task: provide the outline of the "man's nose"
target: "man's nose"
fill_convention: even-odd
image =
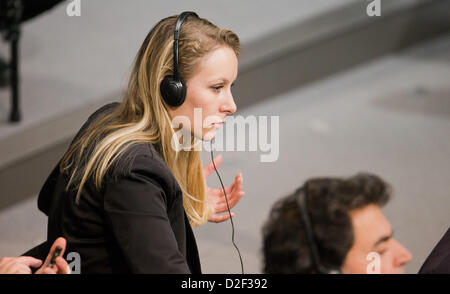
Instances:
[[[395,266],[403,266],[408,263],[412,260],[412,255],[408,249],[406,248],[396,240],[395,239],[396,247]]]

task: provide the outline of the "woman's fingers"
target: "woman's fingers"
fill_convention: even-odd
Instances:
[[[215,171],[214,166],[215,163],[216,168],[219,168],[220,164],[221,165],[223,157],[222,158],[222,153],[214,158],[214,165],[212,161],[204,167],[204,177],[207,178]]]
[[[235,176],[235,181],[230,186],[226,187],[225,186],[225,191],[227,195],[227,196],[235,191],[239,191],[242,190],[242,181],[243,183],[242,173],[240,173]],[[220,188],[221,195],[223,196],[223,189]]]
[[[242,175],[240,172],[235,178],[235,179],[234,183],[230,186],[225,188],[225,192],[226,192],[228,198],[230,199],[233,197],[240,197],[244,194],[245,194],[242,190],[242,186],[243,180]],[[219,202],[225,201],[225,199],[224,194],[222,189],[220,189],[220,194],[221,198]]]
[[[243,182],[242,173],[240,173],[235,176],[235,180],[232,185],[228,186],[223,189],[219,188],[212,189],[208,187],[208,197],[214,207],[216,213],[228,212],[228,208],[233,208],[240,200],[245,193],[242,190],[242,184]],[[228,213],[221,215],[216,214],[209,218],[209,221],[216,222],[222,222],[226,220],[230,217]],[[225,194],[223,193],[225,189]]]
[[[221,215],[216,214],[210,217],[209,221],[212,222],[219,223],[228,220],[230,217],[229,213]],[[236,215],[232,212],[231,215],[233,217]]]
[[[242,189],[242,183],[243,181],[241,172],[236,177],[234,183],[230,186],[225,189],[226,195],[226,199],[222,189],[217,189],[218,196],[215,202],[215,210],[219,213],[227,211],[229,206],[230,209],[236,205],[240,200],[245,193]],[[226,204],[228,199],[228,205]]]
[[[227,205],[225,198],[224,196],[223,199],[215,205],[216,212],[224,212],[228,210],[228,207],[232,208],[239,202],[243,195],[245,195],[245,192],[241,191],[242,192],[232,194],[231,197],[227,194],[228,200],[228,206]]]

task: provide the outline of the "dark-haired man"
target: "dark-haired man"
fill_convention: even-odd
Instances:
[[[361,173],[348,178],[320,178],[308,180],[305,184],[292,194],[278,201],[273,207],[268,220],[263,229],[263,235],[264,273],[352,273],[356,274],[371,273],[404,273],[404,267],[412,258],[411,253],[395,239],[389,222],[382,213],[381,209],[389,200],[391,194],[389,185],[377,176],[371,174]]]

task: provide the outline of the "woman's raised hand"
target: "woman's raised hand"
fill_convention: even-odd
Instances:
[[[207,191],[206,191],[208,199],[212,204],[214,208],[215,213],[207,219],[211,222],[215,222],[217,223],[225,221],[230,218],[227,207],[227,204],[222,187],[218,188],[213,188],[207,187]],[[235,176],[235,181],[229,186],[224,188],[228,199],[229,208],[230,209],[236,205],[245,193],[242,189],[242,183],[243,181],[241,172]],[[211,162],[204,167],[204,171],[205,181],[211,174],[215,172],[213,162]],[[222,155],[219,155],[214,158],[215,167],[218,168],[222,162]],[[217,213],[222,213],[227,212],[226,214],[220,215]],[[234,217],[234,212],[230,214]]]

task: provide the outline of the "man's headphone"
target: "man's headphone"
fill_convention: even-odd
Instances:
[[[301,215],[305,230],[306,239],[309,249],[314,268],[318,273],[323,274],[339,274],[341,273],[339,269],[331,269],[324,266],[323,265],[320,260],[320,256],[318,250],[315,240],[311,222],[307,209],[306,194],[301,188],[299,193],[300,195],[296,199],[297,205],[299,209]]]
[[[167,104],[174,107],[178,107],[184,103],[186,96],[186,85],[182,78],[179,76],[178,69],[178,55],[179,57],[178,49],[179,35],[182,23],[188,16],[192,16],[199,17],[195,12],[187,11],[181,13],[178,18],[175,26],[173,48],[173,75],[166,75],[160,85],[160,91],[163,98]]]

